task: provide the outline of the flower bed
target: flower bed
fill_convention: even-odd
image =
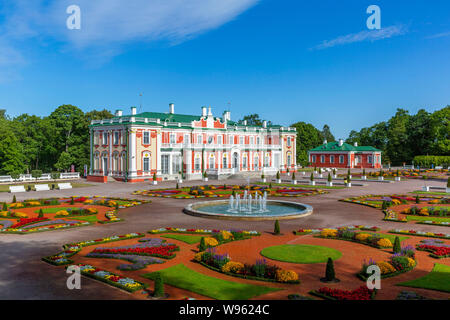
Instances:
[[[340,240],[350,241],[359,243],[381,249],[390,248],[393,246],[390,240],[386,238],[382,238],[376,234],[371,234],[357,231],[357,228],[351,229],[348,227],[344,227],[336,229],[328,228],[323,229],[316,237],[333,239]]]
[[[237,230],[239,231],[227,230],[222,230],[214,229],[210,230],[206,229],[192,229],[167,227],[165,228],[154,229],[147,232],[151,234],[172,233],[193,234],[201,234],[210,235],[224,231],[241,233],[245,235],[252,236],[259,236],[260,234],[259,232],[255,231]]]
[[[27,225],[34,224],[34,223],[48,220],[50,219],[43,217],[38,217],[36,218],[21,218],[18,223],[14,224],[11,227],[10,225],[10,229],[18,229]]]
[[[275,265],[269,265],[265,259],[259,260],[254,265],[244,264],[240,262],[232,261],[230,257],[226,254],[221,255],[216,253],[214,248],[209,248],[205,251],[200,252],[195,255],[194,260],[198,262],[202,265],[212,270],[236,277],[245,279],[271,282],[275,282],[295,284],[299,284],[300,282],[297,273],[291,270],[285,270]]]
[[[318,288],[320,289],[313,291],[308,292],[315,296],[330,300],[369,300],[374,299],[377,290],[371,290],[366,287],[368,286],[362,286],[357,289],[350,291],[351,290],[334,289],[326,287]]]
[[[417,231],[413,230],[409,230],[393,229],[394,230],[390,230],[389,233],[396,234],[403,234],[417,236],[428,237],[433,238],[450,239],[450,234],[439,233],[427,232]]]
[[[226,185],[203,185],[201,186],[195,186],[187,188],[175,189],[140,190],[133,192],[136,195],[142,195],[156,197],[160,197],[180,199],[195,198],[213,198],[217,197],[224,198],[229,198],[231,195],[242,194],[246,191],[250,194],[254,195],[258,194],[262,197],[265,192],[267,196],[286,197],[299,197],[327,193],[329,192],[319,189],[312,189],[296,188],[292,187],[288,188],[284,187],[280,188],[275,187],[270,189],[267,185],[262,186],[260,185],[236,185],[232,186]]]
[[[64,250],[54,255],[49,256],[42,258],[42,260],[51,264],[56,265],[64,265],[69,264],[74,262],[69,258],[80,251],[83,247],[111,242],[143,237],[145,235],[142,233],[130,233],[125,235],[113,236],[105,238],[80,242],[67,244],[63,245]]]
[[[416,245],[417,250],[430,252],[430,256],[434,258],[439,259],[450,257],[450,245],[443,243],[443,241],[435,239],[426,239],[421,241],[421,244]]]
[[[357,275],[361,280],[366,281],[369,275],[367,273],[367,268],[372,265],[375,265],[379,267],[381,272],[381,279],[396,276],[414,269],[418,262],[415,259],[415,250],[413,246],[408,245],[403,247],[402,247],[399,253],[395,253],[391,256],[389,260],[374,261],[371,258],[368,262],[364,261],[361,270]]]
[[[80,267],[81,274],[89,277],[106,283],[129,292],[134,292],[146,288],[146,284],[139,282],[131,278],[121,276],[98,268],[90,265],[84,264],[78,264],[78,267]]]

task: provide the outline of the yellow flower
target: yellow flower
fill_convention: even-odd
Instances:
[[[332,229],[326,228],[321,231],[321,236],[326,237],[336,237],[337,235],[337,231],[336,229]]]
[[[228,240],[233,238],[233,234],[228,231],[223,230],[223,231],[220,232],[220,233],[222,236],[224,240]]]
[[[276,271],[276,280],[280,282],[297,281],[298,279],[298,274],[295,272],[296,271],[279,269],[279,270]]]
[[[218,241],[214,238],[210,237],[204,237],[206,246],[211,247],[216,246],[218,245]]]
[[[391,273],[396,272],[395,266],[394,268],[390,263],[389,263],[385,261],[380,261],[376,263],[376,264],[380,269],[382,275]]]
[[[393,246],[390,240],[386,238],[381,238],[383,239],[378,240],[377,245],[381,247],[386,248],[393,247]]]
[[[221,271],[223,272],[240,273],[244,268],[244,264],[240,263],[241,262],[230,261],[223,265]]]
[[[355,237],[356,240],[363,242],[367,240],[371,235],[367,233],[358,233]]]

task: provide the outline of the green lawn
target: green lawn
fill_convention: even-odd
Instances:
[[[275,260],[286,262],[299,263],[303,264],[318,263],[326,262],[329,257],[335,260],[339,259],[343,255],[340,251],[327,247],[315,245],[279,245],[265,248],[259,253],[263,256]]]
[[[184,264],[179,264],[159,271],[165,283],[169,285],[190,291],[208,297],[221,300],[246,300],[267,293],[280,290],[281,289],[257,285],[246,284],[224,280],[204,275],[186,267]],[[149,279],[153,279],[157,272],[151,273],[143,274],[142,277]]]
[[[419,216],[407,215],[406,217],[408,221],[428,221],[445,222],[450,222],[450,218],[430,216]]]
[[[67,217],[67,219],[77,220],[86,221],[90,222],[95,223],[98,221],[97,217],[94,213],[94,215],[82,216],[71,217]]]
[[[274,188],[275,186],[280,187],[296,187],[301,188],[320,189],[342,189],[346,187],[340,186],[336,186],[316,185],[315,186],[309,185],[294,184],[282,183],[278,184],[276,183],[271,183]],[[270,183],[268,182],[256,182],[256,184],[261,185],[269,185]],[[297,179],[299,178],[298,176]]]
[[[417,194],[436,195],[443,195],[445,196],[450,194],[445,192],[441,192],[429,191],[430,192],[424,191],[415,191],[410,193]]]
[[[42,210],[44,214],[51,213],[55,213],[62,210],[68,211],[72,209],[74,209],[74,207],[56,207],[54,208],[43,208]],[[33,212],[38,213],[39,213],[40,209],[38,209]]]
[[[445,265],[436,263],[434,266],[432,271],[428,274],[420,278],[413,280],[396,284],[402,286],[418,288],[428,289],[446,292],[450,292],[450,266]]]
[[[382,238],[386,238],[389,239],[393,245],[396,237],[397,236],[398,236],[401,243],[404,239],[405,240],[410,238],[407,236],[398,235],[392,234],[388,234],[382,233],[372,232],[361,230],[362,231],[357,233],[364,233],[377,234],[381,236]]]
[[[190,244],[199,243],[202,237],[202,236],[189,235],[177,234],[165,234],[160,237],[173,239],[177,240]]]

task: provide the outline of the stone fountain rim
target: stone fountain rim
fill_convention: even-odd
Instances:
[[[272,220],[282,220],[302,218],[311,215],[313,212],[313,207],[309,205],[290,201],[276,200],[267,200],[267,203],[276,204],[278,203],[288,205],[305,208],[300,212],[275,216],[240,216],[235,214],[213,213],[206,212],[202,211],[197,208],[198,207],[222,204],[228,204],[230,200],[213,200],[211,201],[203,201],[187,205],[183,210],[184,213],[195,216],[214,219],[227,220],[257,221]]]

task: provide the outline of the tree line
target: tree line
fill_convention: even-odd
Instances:
[[[107,109],[90,111],[85,113],[78,107],[71,105],[60,105],[49,116],[43,117],[27,114],[23,114],[13,118],[7,116],[5,110],[0,110],[0,175],[11,174],[15,175],[36,170],[47,172],[68,170],[72,164],[77,171],[82,172],[85,165],[89,165],[89,125],[92,120],[108,119],[114,116]],[[404,162],[410,163],[416,155],[450,156],[450,105],[431,113],[422,109],[413,115],[403,109],[397,109],[396,113],[389,120],[377,123],[370,127],[363,128],[359,131],[352,130],[345,142],[373,146],[383,151],[383,162],[398,165]],[[297,128],[297,164],[308,165],[307,151],[322,144],[325,139],[329,142],[336,141],[329,126],[325,124],[321,130],[309,123],[297,122],[290,126]],[[244,117],[241,121],[246,120],[249,125],[261,125],[262,121],[258,114],[251,114]]]
[[[111,118],[113,115],[106,109],[100,111],[96,110],[85,113],[77,107],[72,105],[62,105],[57,108],[47,117],[42,117],[26,114],[22,114],[13,118],[7,116],[5,110],[0,110],[0,175],[16,175],[22,173],[29,173],[34,170],[40,170],[44,172],[61,171],[66,171],[74,164],[76,171],[82,172],[85,164],[89,165],[89,125],[92,120]]]

